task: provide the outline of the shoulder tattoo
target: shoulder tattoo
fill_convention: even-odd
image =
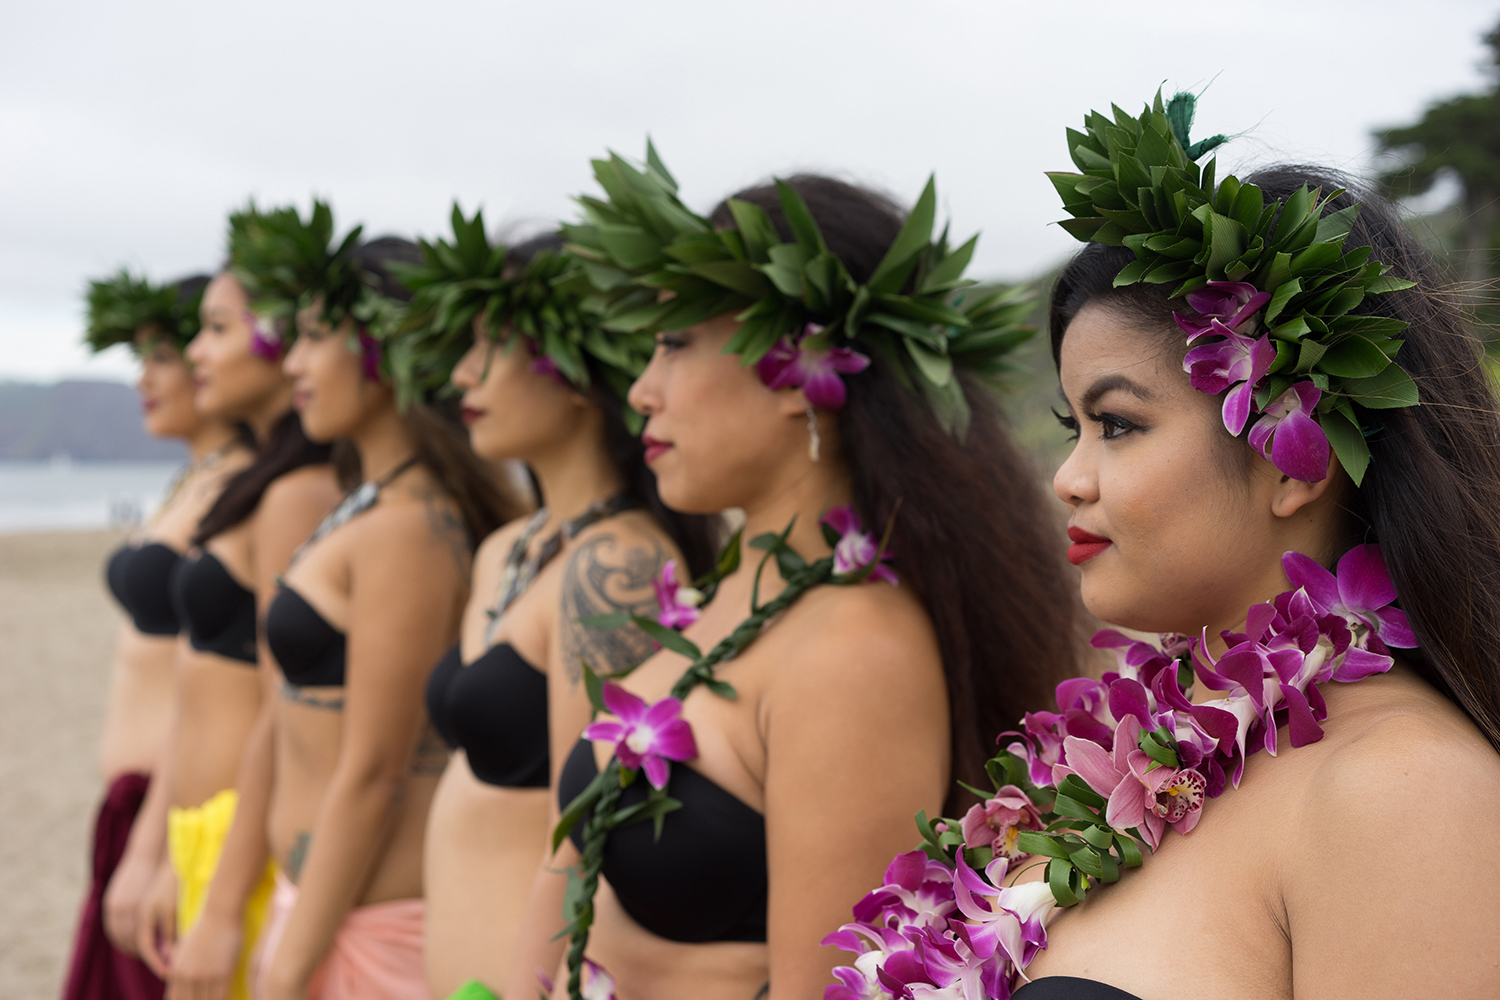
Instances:
[[[661,545],[653,540],[649,546],[620,544],[615,535],[602,533],[585,540],[568,559],[561,588],[561,632],[562,652],[569,680],[575,684],[582,678],[581,663],[586,660],[597,673],[612,673],[632,667],[655,651],[651,640],[632,624],[616,630],[592,629],[579,624],[579,619],[624,611],[645,617],[657,611],[653,581],[667,556]]]
[[[461,578],[468,580],[472,554],[466,528],[451,498],[436,488],[422,491],[421,496],[429,527],[435,540],[447,546]]]
[[[411,759],[409,773],[415,776],[423,776],[440,775],[447,765],[450,753],[449,747],[430,722],[424,725]]]

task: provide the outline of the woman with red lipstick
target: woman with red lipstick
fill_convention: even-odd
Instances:
[[[675,199],[675,183],[652,151],[643,171],[616,157],[595,164],[610,200],[583,199],[590,220],[566,231],[613,306],[605,325],[658,330],[655,354],[628,398],[646,418],[645,438],[664,502],[681,511],[744,510],[746,545],[678,639],[603,692],[612,720],[593,725],[571,751],[559,779],[559,804],[569,806],[554,869],[579,868],[564,918],[537,910],[532,918],[545,932],[570,931],[570,946],[554,997],[591,995],[609,976],[620,998],[740,1000],[820,996],[838,958],[820,944],[894,852],[910,844],[912,814],[940,809],[960,778],[976,781],[1000,721],[1036,700],[1073,666],[1072,605],[1034,474],[1002,429],[992,396],[979,380],[1002,372],[1004,353],[1023,337],[1008,306],[992,296],[972,296],[962,311],[948,303],[970,251],[933,238],[935,194],[930,185],[910,215],[883,197],[836,180],[806,175],[740,192],[702,220]],[[643,810],[657,822],[623,822]]]
[[[280,677],[274,720],[274,778],[264,832],[278,884],[256,975],[260,1000],[419,1000],[428,996],[423,969],[422,843],[428,807],[446,754],[422,712],[421,689],[430,666],[453,640],[467,593],[471,556],[476,542],[523,510],[492,469],[473,455],[460,428],[418,395],[399,404],[385,345],[399,318],[405,291],[390,273],[392,262],[411,262],[418,248],[394,237],[360,242],[358,228],[336,243],[328,207],[316,203],[310,221],[287,216],[247,233],[235,245],[236,260],[251,269],[296,276],[296,283],[258,289],[284,316],[295,312],[297,334],[284,365],[306,433],[315,441],[346,441],[357,454],[365,478],[304,542],[283,575],[265,614],[264,635]]]
[[[291,405],[292,383],[280,370],[282,346],[252,309],[242,275],[228,268],[207,284],[201,306],[202,328],[187,349],[196,387],[195,402],[202,412],[247,426],[257,444],[257,458],[229,481],[192,536],[193,552],[174,575],[174,600],[187,633],[178,658],[173,729],[166,770],[171,810],[167,818],[168,859],[141,930],[145,955],[170,979],[173,996],[249,998],[245,969],[269,901],[270,883],[266,864],[230,873],[244,880],[243,895],[230,907],[209,895],[237,808],[255,809],[267,786],[253,766],[255,744],[265,736],[266,665],[258,633],[257,620],[293,550],[337,499],[339,491],[328,447],[309,442]],[[257,218],[254,210],[231,217],[231,233]]]
[[[127,615],[117,641],[100,755],[107,791],[96,821],[92,883],[79,926],[64,997],[68,1000],[140,1000],[162,997],[164,985],[138,957],[137,926],[142,900],[164,857],[165,781],[152,780],[166,746],[172,702],[172,670],[181,624],[171,602],[170,580],[196,524],[232,474],[249,462],[250,451],[232,424],[205,416],[195,406],[192,372],[181,352],[198,329],[198,304],[208,277],[194,277],[160,287],[122,272],[112,279],[90,283],[87,342],[95,352],[121,343],[133,345],[142,367],[138,384],[146,429],[152,436],[181,439],[188,445],[189,459],[146,529],[110,557],[105,578]]]
[[[406,351],[431,385],[452,375],[475,451],[485,459],[526,463],[544,506],[537,514],[503,527],[480,546],[459,640],[433,670],[427,686],[428,715],[455,751],[445,768],[428,817],[424,873],[427,907],[426,965],[432,996],[480,1000],[501,990],[513,974],[529,983],[519,996],[535,994],[534,968],[557,963],[550,930],[522,922],[555,812],[549,792],[564,756],[591,716],[581,680],[583,661],[602,674],[629,668],[649,650],[635,628],[589,629],[577,619],[625,610],[654,616],[658,611],[652,583],[665,563],[682,564],[684,577],[706,571],[713,555],[712,521],[668,511],[661,503],[637,433],[640,420],[623,399],[650,352],[649,336],[605,339],[573,291],[556,281],[578,266],[551,233],[503,249],[489,244],[480,212],[468,220],[454,207],[453,240],[424,245],[424,266],[404,273],[414,296],[406,333],[393,348]]]
[[[1443,273],[1388,204],[1328,171],[1293,165],[1214,181],[1213,165],[1195,162],[1223,138],[1191,143],[1192,99],[1181,95],[1134,118],[1095,115],[1069,139],[1082,174],[1055,174],[1076,234],[1095,237],[1061,273],[1051,300],[1051,342],[1076,446],[1053,483],[1071,512],[1071,559],[1082,566],[1082,599],[1100,620],[1143,632],[1176,633],[1176,649],[1192,648],[1193,718],[1233,707],[1241,721],[1186,752],[1191,733],[1178,729],[1172,759],[1225,759],[1186,835],[1168,832],[1142,867],[1055,914],[1017,1000],[1059,998],[1495,996],[1500,934],[1500,672],[1500,417],[1479,344],[1466,332]],[[1121,202],[1104,177],[1147,178]],[[1143,284],[1156,267],[1171,280]],[[1136,199],[1164,210],[1134,213]],[[1122,721],[1131,707],[1109,696]]]

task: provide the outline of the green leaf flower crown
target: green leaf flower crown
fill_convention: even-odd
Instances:
[[[1413,287],[1372,257],[1372,248],[1344,246],[1360,206],[1326,212],[1329,202],[1342,193],[1302,188],[1284,200],[1266,198],[1258,187],[1229,176],[1215,183],[1215,159],[1201,169],[1195,161],[1226,140],[1222,134],[1194,144],[1189,138],[1196,98],[1181,92],[1164,105],[1160,91],[1137,118],[1114,106],[1113,117],[1091,112],[1082,132],[1068,129],[1070,152],[1080,173],[1049,173],[1071,217],[1059,224],[1080,241],[1128,247],[1137,258],[1115,278],[1115,287],[1137,283],[1176,284],[1171,296],[1184,298],[1187,309],[1174,315],[1192,347],[1184,361],[1194,387],[1211,394],[1225,393],[1223,420],[1230,433],[1240,435],[1252,414],[1262,415],[1249,432],[1249,442],[1281,471],[1306,482],[1325,478],[1330,449],[1357,486],[1370,461],[1362,411],[1417,405],[1419,392],[1411,377],[1394,362],[1407,323],[1391,317],[1354,313],[1367,296]]]
[[[492,339],[498,341],[506,328],[521,335],[533,356],[533,369],[551,375],[580,390],[588,390],[595,374],[621,403],[627,426],[638,433],[644,419],[624,402],[630,386],[644,368],[654,347],[651,335],[644,331],[612,336],[600,329],[597,316],[584,306],[587,285],[576,280],[578,261],[562,250],[543,250],[519,267],[507,267],[507,246],[489,242],[480,210],[467,220],[455,202],[452,212],[453,239],[420,240],[423,263],[392,268],[413,294],[401,330],[390,340],[390,364],[401,391],[434,393],[446,388],[450,374],[472,342],[474,322],[479,319]],[[513,338],[505,346],[510,350],[519,340]]]
[[[196,335],[200,327],[199,309],[203,290],[185,297],[181,293],[181,283],[154,284],[144,277],[134,277],[126,269],[107,279],[90,281],[86,295],[87,311],[86,343],[96,353],[117,344],[133,344],[139,330],[147,328],[166,338],[180,353]]]
[[[251,323],[255,333],[254,350],[273,361],[279,358],[295,335],[296,312],[321,300],[320,318],[335,329],[347,319],[354,321],[354,335],[369,378],[379,380],[383,370],[381,345],[394,333],[400,322],[404,304],[379,292],[376,276],[363,267],[354,253],[364,227],[356,226],[335,244],[333,215],[328,203],[316,199],[305,222],[294,206],[262,211],[252,205],[230,217],[230,257],[232,270],[245,287],[252,303]]]
[[[925,395],[945,427],[960,435],[968,422],[968,407],[954,369],[969,371],[992,383],[1012,368],[1005,357],[1035,331],[1021,324],[1030,309],[1022,294],[994,291],[965,300],[961,291],[976,283],[963,277],[978,237],[950,250],[946,228],[933,240],[937,196],[931,178],[895,240],[867,283],[857,283],[829,248],[805,203],[794,188],[776,181],[793,241],[783,242],[762,207],[730,199],[735,227],[721,230],[682,205],[676,183],[648,141],[645,165],[639,168],[616,154],[592,164],[606,198],[579,197],[585,220],[562,228],[597,298],[605,330],[630,333],[680,329],[731,312],[743,323],[725,350],[756,368],[770,387],[805,386],[811,405],[836,410],[846,399],[838,372],[855,373],[871,363],[856,345]]]

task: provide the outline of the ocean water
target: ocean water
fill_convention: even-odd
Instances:
[[[80,530],[134,527],[150,517],[181,464],[173,462],[24,462],[0,461],[0,533],[57,530]]]

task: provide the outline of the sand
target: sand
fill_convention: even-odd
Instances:
[[[0,535],[0,996],[8,1000],[53,1000],[58,996],[75,920],[89,870],[88,837],[101,785],[95,752],[105,709],[110,649],[121,617],[103,587],[103,558],[124,536],[114,531]]]

